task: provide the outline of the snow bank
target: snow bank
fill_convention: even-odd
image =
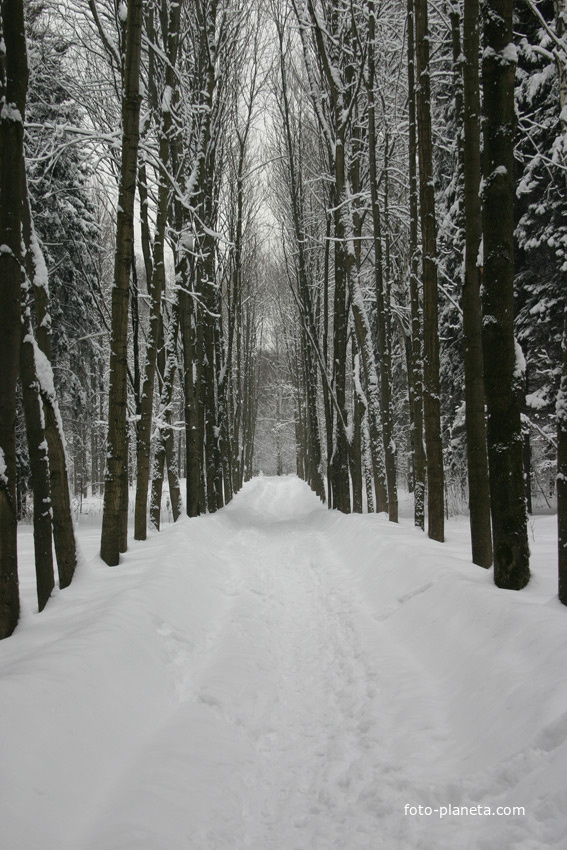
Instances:
[[[567,779],[567,613],[555,598],[555,519],[538,516],[532,528],[534,578],[522,593],[498,590],[489,572],[469,564],[467,521],[449,521],[447,544],[432,543],[406,520],[396,527],[381,516],[344,516],[326,510],[297,478],[261,478],[249,483],[229,507],[213,516],[183,521],[129,550],[119,568],[107,568],[96,556],[80,569],[71,587],[55,596],[41,615],[33,614],[30,601],[15,636],[0,643],[0,818],[3,850],[292,850],[381,850],[431,848],[437,850],[565,848]],[[404,814],[405,806],[524,807],[525,814],[505,816]],[[32,587],[30,535],[23,537],[22,585],[27,600]]]
[[[564,673],[567,654],[567,611],[556,599],[556,517],[538,517],[532,523],[532,581],[524,592],[501,591],[494,586],[492,573],[470,564],[466,521],[450,522],[446,545],[427,540],[418,530],[394,526],[381,517],[331,517],[328,529],[333,548],[349,567],[350,575],[371,619],[386,623],[388,634],[413,660],[417,684],[424,678],[431,687],[429,707],[415,687],[416,710],[424,715],[424,727],[430,726],[432,759],[411,761],[408,755],[409,804],[434,807],[451,806],[524,807],[525,816],[484,819],[478,816],[451,818],[439,828],[424,815],[421,825],[437,847],[520,848],[566,847],[567,821],[564,803],[567,798],[567,680]],[[380,634],[367,628],[371,650],[380,654]],[[427,720],[428,707],[434,714]]]
[[[1,726],[0,817],[3,850],[48,850],[53,847],[77,850],[84,846],[84,831],[92,811],[103,805],[126,766],[157,726],[177,707],[186,673],[179,673],[189,655],[194,661],[209,640],[225,608],[224,570],[208,547],[208,524],[199,519],[191,524],[191,535],[187,539],[187,520],[142,544],[133,544],[119,568],[109,569],[97,558],[79,569],[71,587],[53,598],[42,616],[26,616],[14,635],[0,645],[0,706]]]

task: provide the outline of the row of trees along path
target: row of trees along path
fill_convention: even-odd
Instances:
[[[31,473],[38,604],[43,609],[54,586],[53,547],[62,588],[70,584],[77,561],[70,496],[71,476],[80,459],[66,456],[63,416],[58,405],[60,349],[53,351],[66,310],[43,214],[53,195],[71,192],[62,174],[58,190],[37,195],[38,177],[55,182],[58,162],[82,163],[72,196],[90,211],[89,264],[78,235],[65,253],[78,292],[90,292],[89,367],[107,401],[98,403],[98,418],[107,424],[105,459],[93,424],[91,473],[105,464],[101,558],[114,567],[127,547],[129,491],[134,485],[134,538],[144,540],[149,525],[159,530],[165,475],[174,521],[183,513],[180,479],[186,480],[185,509],[189,517],[221,509],[251,476],[261,431],[270,420],[280,473],[286,434],[291,434],[296,471],[328,505],[341,511],[387,511],[392,522],[398,521],[397,481],[403,473],[415,499],[415,524],[442,542],[454,444],[443,413],[444,391],[464,402],[464,433],[473,562],[493,571],[498,587],[519,590],[530,580],[525,478],[526,436],[524,356],[515,336],[518,168],[514,160],[521,86],[513,0],[450,0],[447,16],[425,0],[385,7],[370,0],[275,0],[256,4],[233,0],[182,2],[71,0],[63,23],[57,4],[1,0],[0,46],[0,637],[10,636],[18,621],[17,528],[22,450]],[[567,61],[565,0],[556,0],[552,10],[528,3],[525,31],[544,33],[555,90],[557,205],[565,196]],[[556,388],[556,439],[538,429],[558,451],[559,598],[567,605],[567,317],[561,382]],[[40,75],[37,49],[57,63],[60,89],[51,100],[73,120],[37,118],[55,86]],[[442,345],[450,310],[458,343],[450,353]],[[20,422],[28,440],[21,450]],[[526,167],[540,167],[535,153]],[[28,101],[35,119],[26,122]]]

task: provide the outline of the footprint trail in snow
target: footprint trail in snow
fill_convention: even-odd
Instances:
[[[538,850],[564,850],[567,761],[567,684],[561,674],[567,649],[564,609],[537,590],[511,595],[495,589],[487,572],[471,566],[466,549],[433,543],[410,527],[395,526],[378,516],[345,516],[326,510],[298,478],[256,478],[228,506],[214,515],[181,521],[142,544],[132,544],[118,569],[110,570],[95,558],[72,585],[2,647],[0,700],[2,764],[8,767],[0,796],[0,819],[5,850],[280,850]],[[405,806],[525,806],[524,815],[505,817],[407,815]]]

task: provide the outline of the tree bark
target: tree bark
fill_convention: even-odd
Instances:
[[[345,230],[341,206],[344,201],[344,139],[339,136],[336,142],[335,171],[335,181],[333,201],[335,209],[333,214],[334,226],[334,257],[335,283],[333,317],[334,324],[333,345],[333,377],[336,400],[343,422],[347,423],[346,398],[346,372],[348,325],[347,292],[347,264],[348,260],[345,242]],[[349,445],[345,431],[337,417],[335,428],[335,441],[333,455],[331,462],[333,469],[334,507],[344,513],[349,513],[351,509],[349,470]]]
[[[107,460],[101,542],[101,557],[110,567],[119,564],[119,554],[127,549],[128,489],[127,357],[128,300],[134,238],[134,204],[139,140],[140,92],[140,66],[143,4],[142,0],[129,0],[126,28],[126,49],[123,87],[121,169],[117,217],[114,283],[112,290],[112,313],[108,419]]]
[[[282,88],[282,111],[288,160],[290,201],[297,252],[296,264],[299,302],[301,313],[306,375],[305,385],[307,429],[310,439],[307,458],[308,462],[307,476],[311,487],[321,500],[325,502],[325,489],[322,471],[322,457],[317,408],[317,371],[314,348],[317,344],[317,332],[312,298],[307,269],[306,246],[304,198],[301,182],[301,168],[297,166],[292,132],[289,96],[283,44],[283,29],[280,24],[279,34],[280,48],[280,69]]]
[[[23,210],[23,235],[26,248],[26,263],[28,275],[32,283],[36,315],[38,350],[34,358],[44,358],[43,373],[49,376],[47,381],[39,381],[39,387],[43,405],[45,437],[48,445],[52,515],[52,526],[60,589],[66,588],[71,583],[78,560],[77,547],[73,523],[66,448],[61,418],[54,387],[51,368],[51,318],[47,271],[32,219],[27,188],[24,186],[26,195]]]
[[[408,0],[408,67],[409,197],[410,216],[408,249],[409,257],[409,275],[411,326],[411,369],[410,380],[412,407],[411,424],[412,451],[414,486],[414,524],[423,530],[425,526],[425,506],[426,460],[423,439],[423,400],[422,313],[419,295],[418,260],[418,197],[417,174],[417,138],[415,76],[414,0]]]
[[[369,14],[368,55],[368,130],[369,170],[374,246],[374,272],[378,337],[378,354],[380,373],[380,404],[386,478],[389,520],[394,522],[398,522],[398,503],[396,479],[396,453],[393,432],[393,421],[391,399],[391,366],[389,333],[390,323],[389,296],[385,289],[383,273],[381,219],[378,192],[378,180],[376,156],[377,137],[376,132],[375,99],[375,15],[374,0],[368,0]]]
[[[366,409],[364,401],[360,393],[360,368],[359,355],[356,351],[356,346],[353,345],[353,371],[354,379],[353,402],[353,435],[350,456],[350,470],[352,485],[352,499],[353,513],[363,513],[363,481],[362,428],[362,420]]]
[[[196,355],[196,331],[195,306],[191,295],[187,288],[190,282],[186,280],[180,291],[180,321],[183,355],[184,407],[185,415],[187,468],[186,483],[186,512],[189,517],[195,517],[201,513],[201,500],[200,496],[201,484],[202,432],[199,416],[199,401],[198,396],[200,385]]]
[[[3,0],[1,7],[1,27],[5,48],[5,57],[0,62],[0,212],[0,483],[0,639],[10,636],[17,624],[20,610],[17,564],[17,506],[15,426],[16,414],[16,386],[19,369],[20,349],[20,290],[22,255],[22,240],[21,217],[23,201],[24,171],[23,137],[28,74],[23,7],[22,0]]]
[[[556,405],[557,427],[557,507],[558,529],[558,590],[559,600],[567,606],[567,297],[564,306],[564,318],[562,342],[562,369],[560,386]],[[567,165],[567,120],[564,116],[564,111],[567,106],[567,45],[565,36],[567,32],[567,0],[554,0],[557,34],[563,45],[563,55],[557,55],[556,59],[559,81],[563,154],[563,165]],[[567,171],[565,177],[565,187],[567,192]]]
[[[529,582],[529,553],[522,453],[523,449],[520,410],[523,373],[521,354],[514,338],[514,138],[516,126],[514,95],[516,52],[513,42],[513,0],[485,0],[483,8],[484,48],[482,69],[484,102],[484,191],[483,195],[484,271],[482,303],[484,372],[488,419],[487,431],[494,554],[494,580],[500,588],[521,589]]]
[[[37,368],[35,355],[36,345],[32,329],[29,298],[29,283],[25,281],[22,291],[22,334],[20,364],[20,373],[28,449],[32,478],[33,506],[34,550],[38,610],[43,611],[54,587],[51,505],[48,446],[45,437],[40,388],[37,376]]]
[[[422,238],[423,290],[423,337],[424,387],[423,398],[428,487],[428,537],[442,542],[444,538],[444,480],[440,409],[438,305],[436,222],[433,165],[429,57],[429,38],[427,0],[415,0],[415,25],[417,72],[416,103],[417,111],[420,203]]]
[[[169,193],[167,174],[169,162],[170,133],[172,125],[172,98],[176,81],[175,69],[176,65],[181,3],[171,3],[164,35],[167,58],[161,106],[159,140],[159,164],[160,168],[155,236],[154,241],[152,277],[148,282],[150,298],[150,325],[147,343],[144,376],[140,405],[140,416],[137,432],[137,475],[135,505],[135,521],[134,536],[136,540],[145,540],[147,533],[147,507],[150,471],[151,437],[153,414],[155,374],[161,324],[161,301],[165,286],[165,243]]]
[[[463,159],[465,227],[465,263],[462,299],[463,317],[467,453],[472,561],[488,569],[492,563],[492,537],[490,511],[490,492],[486,435],[484,377],[482,346],[482,323],[481,292],[482,274],[479,254],[482,237],[482,213],[480,195],[481,161],[480,148],[480,97],[478,61],[480,16],[478,0],[464,0],[463,40],[464,57],[463,72],[463,118],[464,140]]]
[[[160,427],[155,451],[150,502],[150,522],[155,529],[159,531],[161,516],[161,502],[165,468],[167,464],[168,479],[173,518],[174,522],[180,517],[182,508],[178,469],[174,451],[174,434],[171,424],[171,409],[177,361],[176,351],[179,325],[179,289],[176,285],[172,310],[171,322],[166,341],[165,364],[164,374],[160,396],[160,414],[165,418],[165,425]]]
[[[333,483],[333,507],[347,514],[351,509],[349,466],[349,441],[344,427],[348,420],[346,406],[346,375],[348,336],[348,306],[347,302],[349,267],[353,260],[347,248],[344,206],[346,199],[347,170],[346,157],[347,125],[349,119],[349,104],[345,102],[344,92],[338,60],[340,38],[335,38],[341,23],[341,11],[338,6],[331,6],[327,20],[321,25],[313,0],[307,0],[308,22],[298,8],[298,4],[294,4],[302,38],[305,60],[310,63],[310,51],[314,48],[321,72],[324,76],[327,88],[326,97],[328,103],[327,116],[323,118],[320,104],[317,100],[316,106],[320,127],[325,133],[329,156],[329,176],[333,181],[331,194],[334,247],[334,276],[335,280],[333,314],[333,382],[336,413],[335,418],[333,454],[330,460],[330,472]],[[311,82],[314,87],[318,84],[311,74]]]

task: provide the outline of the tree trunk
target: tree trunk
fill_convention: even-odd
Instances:
[[[370,439],[370,452],[372,461],[376,506],[376,512],[388,512],[388,493],[383,451],[383,441],[380,425],[380,403],[378,387],[378,378],[369,324],[359,280],[356,274],[352,274],[350,279],[352,312],[355,334],[362,363],[365,382],[365,390]]]
[[[47,441],[49,460],[53,534],[60,589],[65,588],[71,583],[78,560],[77,548],[73,524],[66,448],[60,413],[54,388],[51,364],[51,320],[47,271],[42,253],[33,224],[27,190],[24,186],[26,197],[23,208],[23,234],[26,247],[26,268],[33,287],[36,316],[38,350],[36,349],[35,358],[44,360],[40,373],[48,379],[39,381],[40,392],[43,404],[45,437]]]
[[[366,410],[364,401],[360,394],[360,368],[359,355],[356,351],[356,346],[353,345],[353,370],[354,380],[353,403],[353,435],[350,456],[350,470],[352,486],[353,513],[363,513],[363,483],[362,474],[363,466],[362,443],[362,419]]]
[[[426,460],[423,439],[423,397],[422,314],[419,295],[418,266],[418,198],[417,175],[417,140],[415,74],[414,0],[408,0],[408,69],[409,195],[410,218],[408,251],[409,255],[409,278],[411,321],[411,371],[410,376],[412,404],[411,431],[414,486],[414,524],[423,530],[425,526],[425,506]]]
[[[54,587],[51,506],[48,447],[45,437],[40,388],[37,376],[37,368],[35,355],[36,345],[32,329],[29,298],[29,285],[26,281],[22,291],[22,319],[21,326],[22,334],[20,368],[24,413],[33,491],[33,517],[35,566],[38,610],[42,611],[46,604]]]
[[[130,291],[129,295],[131,320],[132,338],[132,386],[136,419],[135,424],[135,431],[137,436],[141,412],[141,385],[140,362],[140,330],[139,307],[139,298],[140,292],[138,282],[138,278],[134,246],[132,243],[132,258]]]
[[[444,538],[444,479],[440,411],[438,307],[436,224],[433,166],[429,58],[429,39],[427,0],[415,0],[417,80],[416,97],[418,136],[419,177],[422,238],[423,290],[423,305],[424,416],[428,487],[428,537],[442,542]]]
[[[465,61],[463,67],[464,84],[463,97],[464,151],[465,268],[462,299],[463,319],[467,454],[472,561],[488,569],[492,563],[492,537],[490,511],[490,492],[486,435],[484,377],[482,346],[481,279],[482,273],[479,255],[482,237],[482,215],[480,195],[481,162],[480,149],[480,100],[478,60],[479,52],[479,0],[464,0],[463,46]]]
[[[326,221],[323,284],[322,351],[323,367],[328,375],[329,333],[329,287],[331,218],[327,214]],[[329,463],[332,456],[333,446],[333,412],[330,388],[324,380],[323,394],[325,422],[327,477],[327,501],[329,509],[333,507],[333,480]]]
[[[309,437],[308,460],[309,464],[308,475],[310,485],[321,500],[325,502],[325,488],[321,468],[322,457],[317,408],[317,369],[315,361],[316,354],[314,349],[317,344],[317,334],[311,290],[309,284],[305,246],[306,240],[304,221],[305,216],[303,192],[301,186],[301,168],[297,166],[291,125],[288,87],[285,60],[283,53],[283,36],[280,28],[280,70],[282,86],[282,114],[284,122],[289,174],[289,190],[295,238],[297,249],[297,270],[299,305],[301,313],[306,375],[305,381],[307,426]]]
[[[562,342],[562,368],[560,388],[557,398],[556,408],[558,445],[557,450],[557,504],[558,526],[558,590],[559,600],[567,606],[567,297],[564,306],[564,318]],[[564,112],[567,105],[567,60],[565,53],[567,46],[565,37],[567,32],[567,0],[554,0],[557,37],[564,43],[563,56],[558,54],[556,60],[558,70],[560,99],[563,152],[563,166],[567,164],[567,119]],[[567,171],[565,176],[567,192]]]
[[[214,337],[214,320],[215,302],[214,295],[217,284],[214,275],[214,246],[212,238],[206,234],[203,239],[201,266],[199,277],[199,294],[202,299],[206,309],[202,310],[200,320],[202,330],[203,346],[201,350],[202,360],[201,388],[200,392],[203,403],[204,421],[205,452],[206,504],[208,512],[213,513],[222,505],[222,486],[219,493],[217,454],[218,428],[218,399],[216,377],[216,357]]]
[[[336,139],[335,160],[335,181],[333,202],[334,210],[334,257],[335,279],[334,306],[333,373],[336,402],[344,424],[348,421],[346,406],[346,376],[348,321],[347,294],[348,260],[342,206],[345,200],[344,159],[344,139],[340,137]],[[333,471],[334,503],[335,508],[344,513],[349,513],[351,509],[349,470],[349,445],[345,429],[337,419],[335,429],[335,442],[332,460]]]
[[[160,400],[160,412],[166,423],[165,427],[160,427],[155,451],[150,502],[150,522],[157,531],[160,527],[161,509],[161,503],[165,466],[167,465],[171,505],[174,522],[181,516],[181,495],[177,463],[174,453],[174,437],[171,425],[171,408],[177,362],[176,352],[179,324],[179,288],[176,284],[170,325],[165,346],[165,365]],[[180,265],[178,258],[176,266],[179,271]],[[176,272],[176,280],[180,279]],[[177,254],[179,258],[179,248]]]
[[[368,418],[367,413],[363,416],[362,427],[362,442],[363,466],[365,485],[366,501],[367,513],[374,513],[374,497],[373,480],[372,465],[370,449],[370,438],[368,424]]]
[[[486,0],[483,7],[484,23],[483,83],[484,103],[484,190],[483,231],[484,235],[483,328],[482,332],[488,424],[487,430],[494,557],[494,579],[499,588],[522,589],[528,582],[530,577],[522,451],[523,447],[520,412],[520,404],[523,374],[523,358],[514,338],[514,138],[516,126],[514,95],[516,52],[513,42],[513,0]]]
[[[368,0],[369,12],[368,57],[368,124],[369,172],[374,244],[374,271],[377,319],[379,367],[380,371],[381,419],[387,489],[389,519],[394,522],[398,522],[398,504],[396,478],[396,453],[393,434],[393,421],[391,399],[391,366],[389,334],[390,319],[389,298],[385,291],[382,262],[382,246],[381,221],[378,191],[378,179],[376,157],[377,140],[376,136],[375,97],[374,87],[375,81],[375,23],[374,0]]]
[[[167,60],[165,68],[164,90],[162,94],[159,136],[159,183],[153,257],[152,279],[147,281],[150,298],[150,325],[147,343],[144,376],[137,433],[137,475],[135,505],[135,521],[134,536],[136,540],[145,540],[147,533],[147,507],[150,471],[151,433],[152,429],[155,375],[161,324],[161,301],[165,286],[165,243],[169,193],[167,174],[169,163],[170,132],[172,124],[172,94],[175,88],[176,78],[175,71],[181,7],[179,3],[171,3],[164,38],[167,51]]]
[[[22,255],[21,213],[23,201],[24,173],[23,137],[28,74],[23,10],[22,0],[3,0],[1,7],[1,23],[5,48],[4,62],[0,62],[0,96],[4,105],[0,113],[0,257],[0,545],[0,639],[10,636],[17,624],[20,610],[17,565],[17,480],[15,434],[16,406],[16,386],[19,368],[20,348],[20,290]]]
[[[107,460],[101,542],[101,558],[110,566],[118,565],[120,552],[125,550],[127,546],[128,492],[127,353],[128,300],[134,238],[134,205],[139,138],[140,94],[140,64],[143,6],[142,0],[129,0],[126,28],[126,46],[122,111],[122,149],[116,235],[116,247],[112,296],[112,311],[108,419]]]
[[[181,281],[180,297],[180,322],[184,369],[183,373],[187,471],[186,478],[186,512],[189,517],[195,517],[201,513],[201,500],[200,495],[201,485],[202,433],[199,414],[199,400],[198,396],[200,385],[196,355],[196,329],[195,304],[189,290],[189,280]]]

